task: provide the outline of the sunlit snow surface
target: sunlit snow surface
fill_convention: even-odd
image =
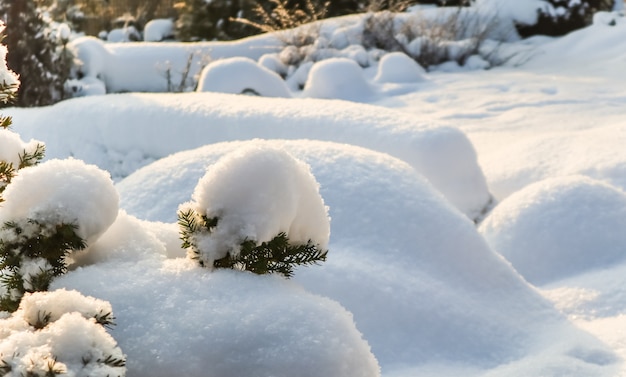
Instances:
[[[204,93],[180,95],[130,94],[70,100],[50,108],[6,111],[15,117],[15,130],[26,140],[34,138],[47,142],[50,158],[77,157],[111,170],[118,183],[122,208],[126,210],[78,263],[83,265],[55,282],[55,287],[75,288],[88,295],[111,302],[119,323],[111,333],[129,357],[129,376],[160,374],[192,376],[210,367],[220,375],[247,375],[252,364],[273,375],[363,375],[375,375],[379,364],[384,376],[626,376],[622,360],[626,353],[626,265],[620,251],[626,178],[626,72],[626,22],[614,16],[615,27],[599,16],[595,25],[558,39],[537,38],[512,45],[518,53],[509,66],[483,71],[429,72],[417,83],[368,82],[376,95],[356,99],[382,108],[332,100],[254,98]],[[324,265],[298,269],[292,281],[227,272],[210,273],[174,257],[185,255],[176,242],[175,211],[179,204],[188,200],[207,166],[238,147],[259,142],[260,137],[310,165],[331,218],[330,256]],[[486,202],[493,193],[496,206],[477,229],[462,212],[476,211],[475,204]],[[228,44],[219,52],[234,57],[243,44]],[[287,332],[278,332],[266,323],[275,317]],[[452,184],[457,178],[473,184],[466,190]],[[366,81],[376,77],[376,66],[365,71]],[[475,172],[480,165],[487,184]],[[124,48],[127,59],[132,55],[130,46]],[[281,363],[266,366],[264,359]]]

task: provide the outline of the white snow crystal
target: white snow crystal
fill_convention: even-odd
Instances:
[[[89,244],[93,241],[111,225],[117,216],[119,197],[108,173],[92,165],[88,165],[79,160],[68,159],[66,160],[50,160],[38,165],[21,170],[7,187],[3,194],[5,201],[0,209],[0,223],[13,220],[35,219],[41,222],[58,223],[63,222],[78,225],[77,234]]]
[[[226,155],[208,169],[206,175],[200,180],[192,196],[194,202],[182,206],[181,210],[190,205],[198,214],[220,218],[217,227],[210,235],[201,237],[199,248],[206,253],[207,264],[211,266],[213,260],[224,257],[229,250],[236,254],[240,243],[246,239],[254,240],[259,244],[270,240],[282,232],[286,233],[293,244],[306,244],[310,239],[322,249],[327,249],[330,232],[330,225],[326,207],[319,193],[319,185],[311,173],[308,165],[296,159],[285,151],[266,146],[261,141]]]

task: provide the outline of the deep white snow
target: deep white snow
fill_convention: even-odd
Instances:
[[[91,39],[74,40],[75,47],[84,46],[84,74],[99,92],[165,91],[167,68],[175,85],[191,51],[211,49],[210,59],[246,57],[284,77],[293,98],[263,98],[215,93],[134,93],[88,96],[37,109],[7,109],[22,140],[6,133],[0,142],[15,146],[32,138],[46,142],[49,160],[75,158],[109,171],[117,184],[97,180],[97,187],[106,193],[104,212],[92,210],[102,199],[92,184],[80,183],[81,173],[67,181],[71,194],[38,199],[49,208],[74,198],[89,201],[88,211],[103,233],[84,253],[74,256],[71,271],[54,281],[52,289],[74,290],[111,304],[118,325],[107,331],[127,357],[128,376],[216,375],[337,376],[626,376],[626,303],[623,219],[626,209],[625,106],[626,21],[619,13],[603,13],[595,16],[594,25],[559,38],[507,39],[498,49],[509,60],[500,68],[475,55],[461,66],[449,62],[417,75],[404,61],[390,64],[406,69],[406,76],[382,81],[389,58],[380,51],[364,51],[357,37],[364,24],[351,16],[324,24],[323,37],[298,69],[290,61],[298,51],[281,51],[279,42],[268,36],[227,43],[172,44],[142,43],[107,44]],[[233,156],[262,147],[293,159],[288,164],[311,167],[309,179],[319,183],[318,207],[328,206],[330,231],[328,260],[320,265],[297,268],[293,280],[241,272],[203,269],[187,259],[177,237],[176,210],[190,199],[203,176],[234,162]],[[499,1],[517,21],[532,21],[539,1]],[[13,349],[15,337],[31,337],[32,329],[22,320],[15,333],[0,335],[0,349]],[[262,176],[283,180],[279,172],[251,159],[239,166]],[[232,202],[241,203],[227,185],[216,178],[208,181]],[[9,184],[1,211],[24,209],[14,197]],[[253,180],[235,179],[249,191],[245,198],[258,198]],[[76,334],[58,333],[55,342],[77,342]],[[68,328],[79,315],[69,313],[57,320]],[[64,185],[65,180],[53,178],[42,193]],[[305,97],[324,91],[326,100]],[[359,104],[341,100],[346,92]],[[38,194],[34,188],[27,188],[24,196]],[[325,53],[328,61],[313,61]],[[322,49],[333,43],[337,51]],[[350,74],[357,81],[341,81]]]

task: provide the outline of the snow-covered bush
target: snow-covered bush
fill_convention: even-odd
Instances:
[[[117,215],[118,195],[108,174],[94,166],[87,165],[80,160],[52,160],[19,172],[6,187],[3,194],[4,202],[0,210],[0,274],[2,286],[0,288],[0,310],[7,311],[16,310],[22,296],[27,292],[43,291],[47,290],[53,278],[66,272],[72,253],[83,249],[98,238],[113,222]]]
[[[287,277],[292,276],[295,265],[314,264],[326,258],[330,227],[327,210],[319,193],[319,185],[311,173],[309,166],[281,150],[258,145],[240,150],[226,156],[208,169],[207,173],[199,182],[193,194],[193,201],[180,206],[178,214],[184,248],[188,248],[188,256],[203,266],[214,268],[228,268],[246,270],[260,274],[279,273]]]
[[[154,19],[147,22],[144,28],[143,33],[143,40],[149,42],[158,42],[175,38],[174,37],[174,22],[170,19]]]
[[[252,94],[271,97],[291,97],[291,94],[284,80],[276,73],[258,64],[252,59],[241,57],[234,57],[213,62],[207,65],[201,72],[198,84],[197,91],[203,92],[208,91],[238,94]]]
[[[376,82],[390,82],[394,83],[411,82],[418,82],[424,80],[425,69],[404,53],[397,52],[395,53],[390,53],[383,56],[379,63],[377,74],[374,79]]]
[[[0,320],[0,373],[6,377],[52,377],[60,375],[79,377],[97,377],[114,376],[121,377],[126,374],[125,357],[115,341],[103,327],[112,325],[113,316],[110,304],[92,297],[86,297],[75,291],[58,290],[51,292],[39,292],[25,295],[18,310],[9,317]]]
[[[313,65],[309,74],[308,79],[304,87],[304,93],[308,96],[316,98],[325,98],[330,99],[334,98],[355,101],[369,100],[374,96],[374,92],[373,88],[367,80],[362,69],[357,63],[350,59],[344,58],[333,58],[324,60]]]

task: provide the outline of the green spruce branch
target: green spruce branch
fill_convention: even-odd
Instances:
[[[23,295],[27,292],[46,291],[54,277],[62,275],[67,272],[66,258],[72,251],[83,250],[86,246],[85,241],[77,235],[77,225],[69,223],[47,224],[31,218],[21,223],[14,221],[6,222],[0,230],[4,236],[0,241],[0,282],[8,293],[0,299],[0,310],[12,312],[16,310]],[[40,272],[25,278],[20,272],[25,262],[44,259],[47,263],[46,269],[40,267]]]
[[[286,233],[281,232],[271,240],[257,245],[256,240],[246,239],[240,243],[240,249],[238,253],[228,251],[225,257],[213,261],[213,268],[226,268],[252,272],[258,274],[267,274],[278,273],[288,278],[292,277],[295,266],[318,264],[326,260],[327,250],[322,250],[310,239],[306,244],[292,245]],[[202,255],[205,250],[200,250],[195,240],[195,236],[202,234],[210,235],[218,224],[220,218],[216,217],[199,216],[193,209],[178,212],[178,224],[180,228],[180,237],[183,243],[182,247],[191,250],[193,259],[197,261],[201,267],[205,267]]]

